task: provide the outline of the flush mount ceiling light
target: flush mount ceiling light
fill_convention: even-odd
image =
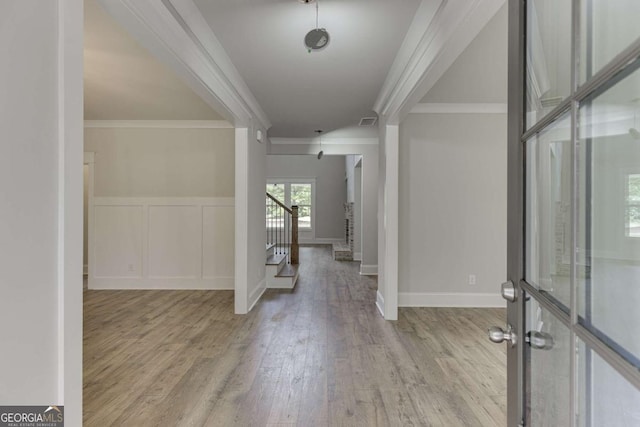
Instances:
[[[318,13],[318,2],[316,2],[316,28],[312,30],[307,33],[304,39],[304,43],[307,48],[308,52],[322,50],[328,45],[330,38],[329,34],[325,28],[319,28]],[[300,0],[304,2],[306,1]]]

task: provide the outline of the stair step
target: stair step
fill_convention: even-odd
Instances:
[[[275,277],[295,277],[298,273],[298,268],[299,266],[295,264],[286,264],[281,270]]]
[[[279,265],[287,256],[287,254],[274,254],[269,256],[268,256],[266,260],[266,265]]]

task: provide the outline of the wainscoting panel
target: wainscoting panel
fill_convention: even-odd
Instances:
[[[95,260],[94,273],[95,277],[112,278],[125,278],[142,277],[143,219],[143,210],[141,205],[117,206],[103,205],[105,206],[94,206],[95,228],[93,235]]]
[[[234,276],[234,255],[235,249],[234,226],[234,207],[219,207],[205,206],[203,209],[203,247],[202,251],[203,257],[203,265],[202,274],[204,278],[227,277],[232,279]]]
[[[93,241],[88,243],[91,249],[88,282],[89,289],[234,289],[234,198],[119,198],[95,197],[94,202]]]
[[[201,272],[202,234],[202,206],[190,206],[152,205],[148,208],[148,274],[150,278],[172,278],[195,279],[199,277]]]

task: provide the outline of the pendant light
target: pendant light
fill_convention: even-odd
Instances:
[[[329,34],[325,28],[319,28],[318,7],[319,2],[316,0],[316,28],[312,30],[307,33],[304,39],[304,43],[309,53],[313,51],[322,50],[328,45],[330,38]]]
[[[322,135],[323,130],[315,130],[319,137],[320,146],[320,150],[317,155],[317,158],[320,159],[322,158],[324,154],[322,148],[322,138],[321,133]]]

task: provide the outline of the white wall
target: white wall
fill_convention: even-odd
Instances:
[[[88,226],[89,204],[89,165],[84,165],[83,170],[83,268],[86,269],[88,264]]]
[[[266,165],[267,179],[282,178],[286,179],[295,178],[315,178],[315,229],[306,236],[304,232],[300,232],[300,243],[326,242],[332,240],[343,240],[345,231],[344,203],[346,202],[345,156],[337,155],[325,155],[321,160],[314,155],[268,155]]]
[[[82,91],[82,2],[78,0],[40,1],[0,2],[0,46],[6,66],[0,67],[0,195],[0,315],[2,351],[0,355],[0,405],[65,405],[66,425],[80,425],[82,406]]]
[[[89,289],[234,289],[234,129],[201,129],[128,127],[124,128],[91,128],[85,129],[85,151],[95,152],[95,167],[92,241],[90,245]]]
[[[85,128],[85,151],[96,153],[95,161],[94,196],[99,197],[234,197],[234,129],[195,129],[173,128],[129,128]]]
[[[504,301],[499,295],[499,286],[506,276],[506,168],[507,146],[506,140],[507,60],[507,6],[504,5],[435,84],[421,102],[430,104],[432,111],[448,111],[451,106],[468,114],[410,114],[401,125],[400,155],[399,282],[399,306],[504,306]],[[495,114],[486,105],[504,105],[505,114]],[[475,275],[476,285],[469,285],[469,275]]]
[[[399,305],[503,305],[498,288],[506,273],[506,114],[411,114],[401,126],[400,167],[399,288]],[[469,274],[476,275],[476,285],[468,285]]]
[[[476,37],[428,92],[421,102],[438,103],[506,103],[507,71],[507,5],[505,4],[479,33]]]
[[[357,137],[343,137],[339,136],[333,137],[333,133],[327,134],[327,137],[323,136],[323,148],[325,155],[339,155],[358,154],[362,155],[362,251],[361,274],[378,274],[378,151],[378,138],[375,129],[365,128],[368,130],[358,129]],[[270,154],[317,154],[318,144],[312,140],[280,139],[274,139],[274,143],[270,145]],[[365,137],[361,135],[374,135]],[[347,134],[351,136],[351,131]]]

